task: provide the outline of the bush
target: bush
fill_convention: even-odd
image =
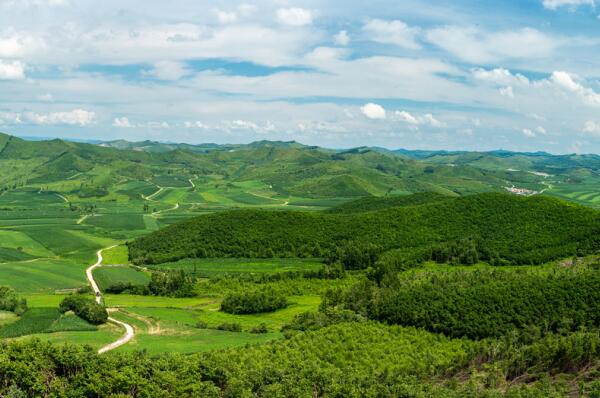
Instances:
[[[65,298],[59,305],[59,310],[62,314],[68,311],[73,311],[76,315],[92,324],[96,325],[106,323],[108,319],[108,314],[105,308],[101,305],[97,303],[92,299],[89,299],[82,296],[72,295]]]
[[[200,320],[196,322],[195,327],[199,329],[206,329],[208,328],[208,324],[205,322]]]
[[[189,276],[182,270],[170,270],[165,272],[153,272],[148,288],[149,294],[157,296],[180,297],[193,297],[196,295],[194,291],[195,282],[195,278]]]
[[[105,289],[105,293],[118,294],[123,294],[144,295],[148,295],[150,292],[148,286],[142,285],[135,285],[130,282],[118,282],[112,285],[111,285]]]
[[[237,323],[229,323],[225,322],[217,326],[217,330],[235,332],[241,332],[242,328],[241,324]]]
[[[271,289],[260,291],[250,291],[227,294],[221,304],[221,311],[232,314],[250,314],[268,312],[272,312],[278,309],[285,308],[288,304],[284,295],[277,293]]]
[[[250,329],[250,333],[261,334],[268,333],[268,329],[266,324],[264,323],[262,323],[258,325],[253,327]]]
[[[6,286],[0,286],[0,310],[9,311],[14,313],[19,316],[23,315],[27,309],[27,303],[25,299],[21,298],[16,294],[15,290],[10,287]]]

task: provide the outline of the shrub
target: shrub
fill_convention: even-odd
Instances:
[[[241,332],[242,328],[241,324],[237,323],[229,323],[225,322],[217,326],[217,330],[235,332]]]
[[[108,314],[105,308],[101,305],[97,303],[92,299],[89,299],[82,296],[72,295],[65,298],[59,305],[59,310],[62,314],[68,311],[73,311],[76,315],[92,324],[96,325],[106,323],[108,319]]]
[[[232,314],[248,314],[268,312],[272,312],[278,309],[285,308],[288,304],[285,296],[270,289],[260,291],[249,291],[237,293],[231,293],[226,296],[221,304],[221,311]]]
[[[9,311],[13,312],[17,315],[23,315],[27,309],[27,303],[25,299],[21,298],[16,294],[15,290],[10,287],[6,286],[0,286],[0,310]]]
[[[268,333],[268,329],[266,324],[264,323],[262,323],[258,325],[253,327],[250,329],[250,333],[261,334]]]

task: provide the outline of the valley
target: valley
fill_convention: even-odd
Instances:
[[[596,286],[600,261],[599,163],[595,156],[501,153],[421,153],[417,151],[386,152],[372,147],[341,151],[281,142],[261,142],[237,146],[184,146],[124,142],[95,145],[56,140],[36,142],[0,135],[0,283],[26,302],[27,309],[0,311],[0,334],[5,342],[0,354],[22,359],[25,352],[40,358],[29,382],[19,373],[19,388],[34,396],[44,389],[43,374],[50,372],[71,388],[92,391],[87,382],[98,369],[104,369],[103,391],[163,391],[170,384],[168,396],[277,396],[285,390],[302,397],[317,388],[319,396],[403,395],[418,397],[503,396],[526,397],[565,396],[578,388],[588,394],[598,390],[596,379],[600,366]],[[67,296],[99,302],[109,321],[95,324],[70,311],[58,311]],[[61,374],[59,357],[73,355],[77,370]],[[130,377],[124,388],[110,368],[125,366]],[[506,186],[538,192],[524,196],[507,193]]]

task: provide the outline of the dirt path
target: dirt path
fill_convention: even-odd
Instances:
[[[69,203],[69,200],[64,196],[58,193],[55,193],[56,197],[57,196],[63,200],[65,201],[63,202]]]
[[[151,216],[155,217],[165,212],[172,211],[174,211],[178,209],[179,207],[179,203],[176,203],[176,204],[174,207],[170,208],[155,212],[152,213]]]
[[[157,186],[159,189],[151,195],[147,196],[142,195],[142,197],[144,200],[153,201],[153,198],[164,190],[164,187]]]
[[[135,333],[133,327],[128,324],[115,319],[109,316],[108,321],[124,328],[126,333],[118,340],[103,347],[98,350],[98,353],[101,354],[121,346],[129,342],[134,337]],[[102,294],[93,276],[93,270],[102,266],[103,259],[102,254],[103,251],[116,247],[116,245],[103,249],[97,251],[97,262],[86,269],[86,276],[93,290],[96,297],[96,302],[100,304],[102,301]]]

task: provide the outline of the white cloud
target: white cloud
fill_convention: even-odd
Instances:
[[[168,129],[171,127],[169,123],[165,121],[159,122],[161,121],[151,121],[143,123],[131,123],[129,119],[123,116],[124,117],[118,117],[113,120],[112,126],[119,128],[127,128],[150,129]]]
[[[600,94],[595,92],[593,89],[585,87],[581,84],[577,82],[573,76],[566,72],[560,71],[554,71],[549,80],[557,86],[565,90],[578,94],[584,101],[586,103],[590,105],[600,106]]]
[[[596,122],[591,120],[586,122],[585,123],[582,131],[588,135],[600,137],[600,122]]]
[[[542,126],[538,126],[536,129],[536,131],[540,134],[545,135],[547,134],[547,130]]]
[[[473,77],[479,80],[488,81],[495,83],[504,85],[519,84],[529,84],[529,79],[521,74],[514,74],[510,71],[504,68],[498,68],[487,70],[480,68],[476,68],[471,70]]]
[[[524,135],[531,138],[536,137],[536,133],[530,129],[529,128],[526,128],[522,129],[523,136]]]
[[[350,42],[350,38],[346,30],[342,30],[334,36],[334,43],[337,45],[343,46],[347,46]]]
[[[219,23],[224,24],[230,24],[236,22],[238,18],[236,13],[234,12],[229,12],[223,11],[219,9],[214,9],[214,11],[216,15],[219,22]]]
[[[127,117],[118,117],[120,118],[115,118],[112,125],[113,127],[124,128],[133,128],[134,126],[132,125]]]
[[[404,111],[396,111],[395,115],[400,119],[398,120],[411,124],[417,125],[420,123],[419,122],[413,115],[408,112]]]
[[[27,112],[23,114],[23,118],[30,123],[42,125],[69,125],[85,127],[95,123],[96,116],[95,112],[88,111],[81,109],[75,109],[75,110],[64,112],[56,112],[43,114],[32,112]]]
[[[361,111],[367,118],[372,119],[385,119],[386,117],[386,112],[384,108],[380,105],[373,103],[368,103],[366,104],[360,108]]]
[[[506,86],[508,87],[501,87],[499,90],[499,91],[501,95],[509,98],[514,98],[514,92],[512,87],[510,86]]]
[[[262,134],[276,131],[276,126],[272,122],[268,120],[262,125],[260,125],[254,122],[245,120],[237,119],[239,120],[227,121],[223,121],[221,124],[222,128],[228,131],[251,131],[255,133]]]
[[[154,63],[152,70],[142,72],[146,75],[154,77],[161,80],[166,80],[173,81],[178,80],[190,73],[185,64],[181,62],[171,61],[162,61]]]
[[[20,124],[22,123],[21,116],[20,114],[12,112],[0,112],[0,125],[5,125],[3,124],[11,125]]]
[[[277,10],[277,17],[280,22],[286,25],[293,26],[303,26],[312,24],[313,18],[313,13],[309,10],[301,8],[284,8]]]
[[[425,35],[428,41],[465,61],[473,63],[483,63],[494,62],[505,59],[537,59],[551,55],[559,45],[559,41],[532,28],[524,28],[517,30],[493,32],[486,32],[474,27],[448,26],[429,30]]]
[[[191,121],[187,121],[185,122],[184,123],[184,127],[188,129],[207,129],[211,127],[205,124],[200,121],[195,121],[189,122]]]
[[[25,68],[24,64],[19,61],[13,61],[7,62],[0,60],[0,80],[21,80],[25,78]]]
[[[399,20],[388,21],[377,19],[373,19],[363,26],[363,30],[368,34],[371,40],[382,43],[391,44],[410,49],[419,49],[420,47],[416,41],[416,37],[419,32],[419,29],[410,27],[405,23]]]
[[[571,8],[575,8],[582,5],[588,5],[593,7],[595,4],[595,0],[543,0],[543,5],[546,9],[555,10],[562,7],[566,6]]]
[[[436,128],[445,127],[445,124],[437,119],[430,113],[425,114],[421,116],[415,116],[410,113],[406,111],[396,111],[394,114],[398,120],[415,126],[420,125],[428,125]]]

